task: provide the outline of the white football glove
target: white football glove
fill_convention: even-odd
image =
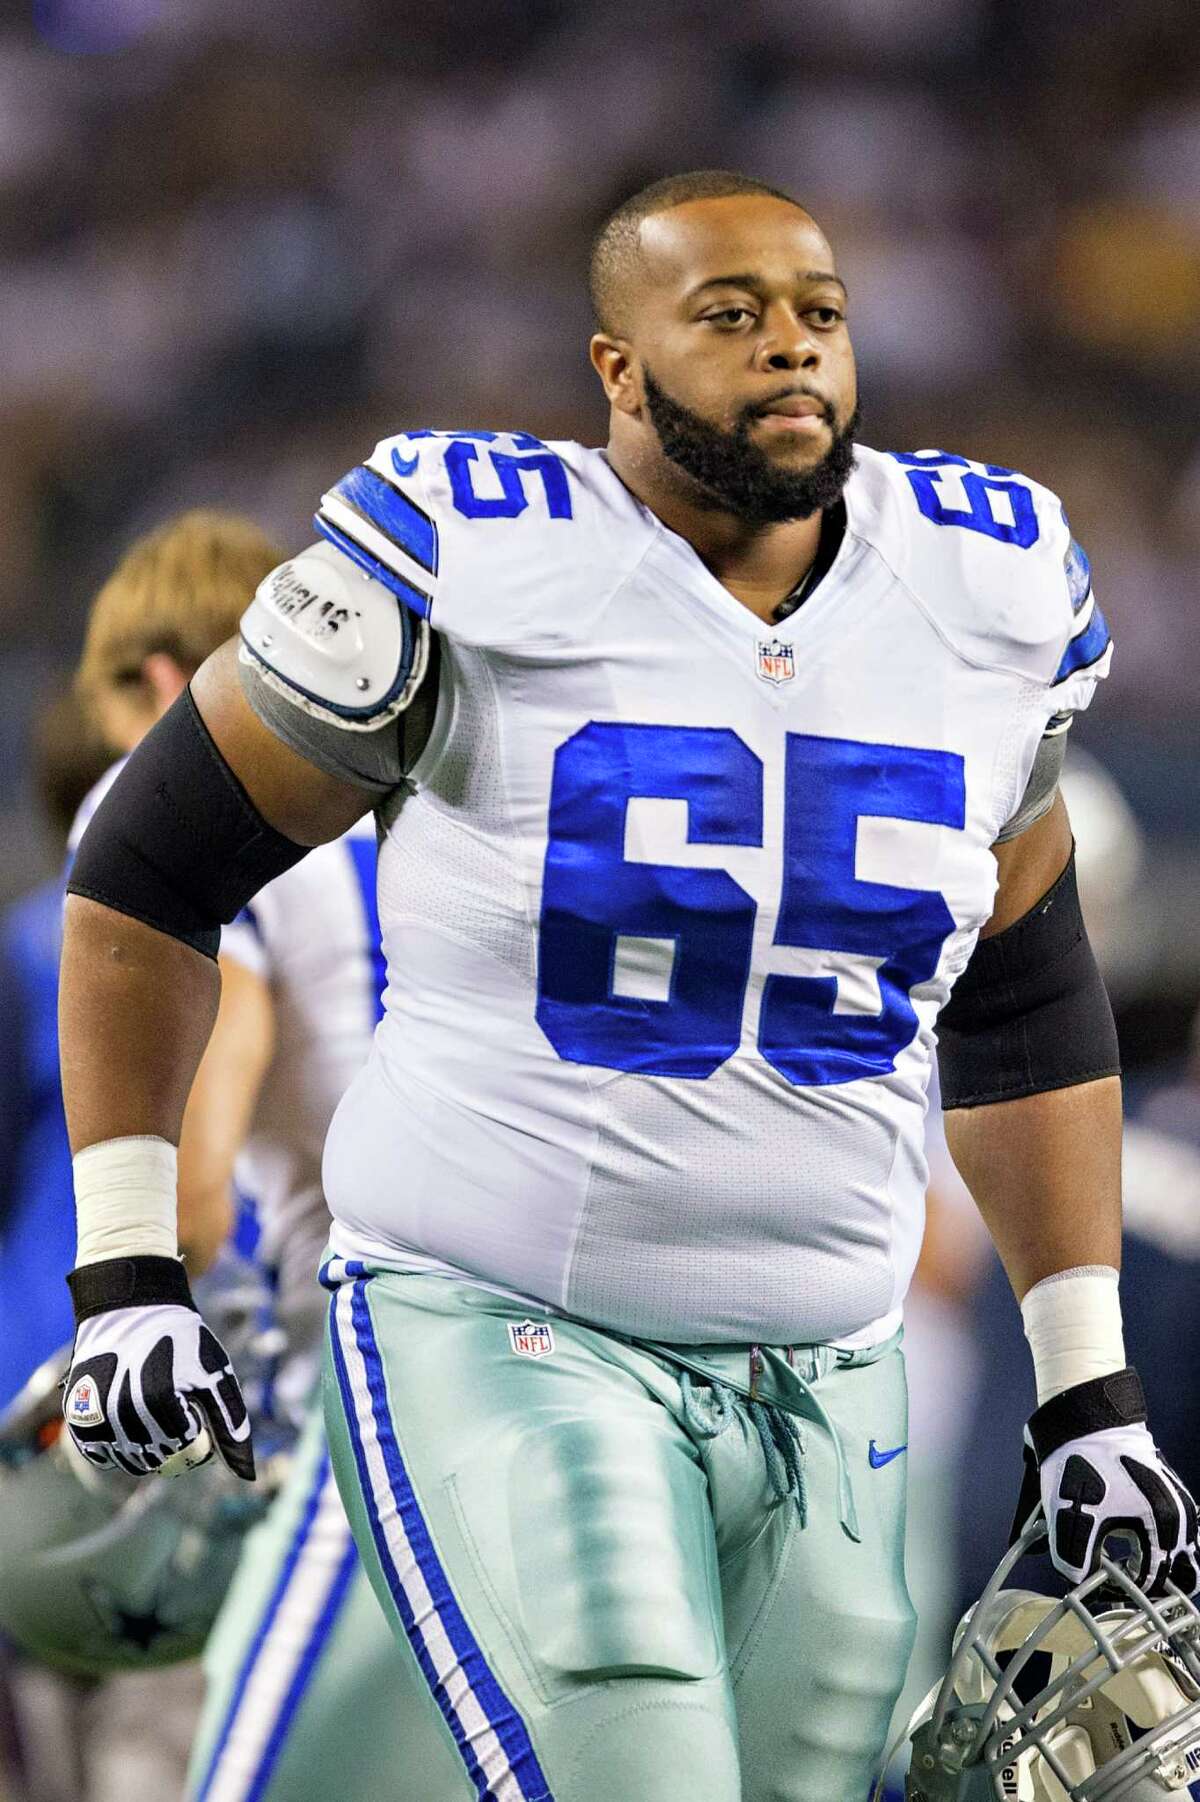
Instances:
[[[1176,1473],[1166,1464],[1146,1426],[1145,1401],[1136,1371],[1128,1369],[1066,1389],[1036,1410],[1025,1429],[1027,1456],[1032,1458],[1048,1530],[1050,1556],[1056,1568],[1074,1584],[1098,1567],[1101,1548],[1111,1534],[1133,1541],[1139,1556],[1137,1579],[1150,1594],[1163,1594],[1168,1579],[1189,1596],[1200,1590],[1197,1505]]]
[[[64,1420],[81,1455],[98,1468],[117,1468],[136,1475],[160,1472],[171,1474],[207,1461],[214,1445],[233,1474],[253,1482],[255,1473],[250,1424],[238,1381],[223,1347],[195,1309],[182,1265],[173,1259],[146,1256],[113,1260],[82,1266],[68,1276],[78,1324],[71,1365],[65,1383]]]

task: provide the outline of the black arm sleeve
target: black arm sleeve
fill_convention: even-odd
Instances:
[[[943,1106],[947,1109],[983,1105],[1067,1087],[1119,1073],[1120,1063],[1114,1019],[1080,911],[1073,851],[1071,860],[1055,884],[1029,912],[1006,930],[978,943],[938,1020],[938,1061]]]
[[[83,835],[66,889],[137,919],[215,959],[220,944],[220,924],[230,922],[262,886],[299,861],[308,850],[278,833],[259,813],[210,736],[187,689],[132,753]]]

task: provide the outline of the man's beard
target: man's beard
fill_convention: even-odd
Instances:
[[[643,369],[647,409],[665,455],[687,473],[704,490],[700,504],[728,512],[751,525],[766,525],[810,516],[835,504],[854,468],[853,440],[861,417],[857,408],[839,431],[833,407],[826,402],[824,416],[833,436],[827,454],[808,471],[795,472],[777,467],[749,435],[761,405],[743,408],[732,431],[719,428],[667,395],[649,372]]]

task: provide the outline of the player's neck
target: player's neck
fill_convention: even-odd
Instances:
[[[772,622],[781,604],[805,578],[817,557],[823,518],[819,512],[805,519],[766,525],[751,525],[734,514],[705,506],[680,489],[670,475],[653,466],[626,458],[610,443],[607,459],[624,484],[670,529],[689,542],[708,569],[735,598],[762,620]]]

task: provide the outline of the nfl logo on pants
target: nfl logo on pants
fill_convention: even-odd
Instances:
[[[547,1322],[535,1322],[528,1319],[517,1324],[508,1323],[508,1333],[512,1352],[517,1355],[535,1359],[550,1355],[554,1350],[553,1330]]]
[[[757,673],[760,678],[776,685],[791,681],[795,676],[794,646],[776,638],[766,641],[757,641]]]

